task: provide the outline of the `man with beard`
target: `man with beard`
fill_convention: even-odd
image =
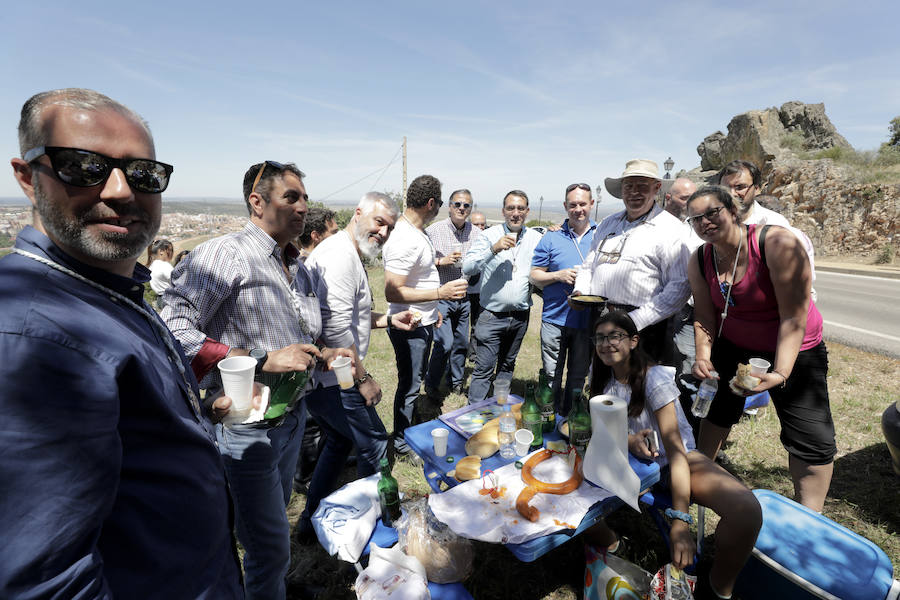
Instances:
[[[153,139],[145,122],[129,108],[93,90],[66,89],[37,94],[24,104],[18,129],[22,158],[11,159],[15,178],[33,205],[33,225],[19,234],[12,254],[0,260],[0,420],[0,476],[4,490],[0,497],[0,598],[131,598],[153,595],[168,598],[242,598],[239,566],[231,536],[230,508],[223,469],[207,407],[200,404],[198,386],[180,346],[142,296],[150,271],[136,262],[160,228],[161,199],[173,167],[156,160]],[[214,403],[220,417],[231,404],[223,396]]]
[[[305,507],[294,534],[300,541],[313,540],[313,531],[310,519],[322,499],[333,491],[350,450],[355,445],[357,449],[357,475],[363,478],[378,471],[380,460],[386,456],[388,434],[375,408],[382,396],[381,386],[365,368],[364,364],[372,328],[393,328],[409,332],[414,314],[409,310],[390,315],[372,312],[373,300],[363,259],[375,260],[391,234],[398,217],[399,209],[388,195],[371,191],[362,198],[346,228],[321,242],[307,258],[306,266],[323,281],[325,290],[323,306],[323,327],[321,339],[330,346],[351,348],[356,355],[357,375],[353,387],[340,390],[335,374],[328,372],[316,375],[316,387],[307,398],[307,408],[320,424],[325,434],[325,445],[314,470]]]
[[[658,165],[652,160],[636,159],[627,162],[621,178],[605,178],[605,186],[612,196],[623,200],[625,210],[606,217],[596,228],[590,251],[575,281],[573,295],[586,294],[602,296],[609,301],[608,308],[627,311],[640,332],[645,350],[660,364],[671,364],[673,340],[668,334],[667,319],[682,308],[691,294],[687,277],[687,261],[689,257],[684,224],[655,203],[663,182],[658,173]]]
[[[524,226],[529,211],[527,194],[520,190],[512,190],[504,197],[502,210],[505,222],[487,229],[476,241],[463,260],[463,272],[467,277],[481,272],[481,287],[480,300],[483,310],[475,327],[476,349],[475,367],[472,376],[468,398],[470,405],[486,399],[494,374],[512,377],[516,358],[527,329],[530,309],[532,303],[529,277],[534,250],[542,236],[535,230]]]
[[[208,390],[217,390],[222,383],[215,365],[228,356],[249,355],[257,360],[257,378],[275,390],[284,373],[309,371],[317,362],[326,369],[337,355],[353,356],[349,349],[318,348],[315,344],[321,332],[321,284],[303,264],[293,240],[303,231],[308,197],[301,172],[295,164],[267,161],[253,165],[244,173],[242,190],[250,218],[243,229],[200,244],[174,269],[171,288],[167,289],[162,316],[184,347],[194,369]],[[251,423],[218,424],[217,436],[236,509],[236,531],[244,550],[245,591],[247,598],[278,599],[286,597],[286,577],[290,562],[290,528],[284,508],[288,505],[305,422],[302,390],[296,390],[285,413]],[[292,591],[301,593],[300,584],[292,583]]]

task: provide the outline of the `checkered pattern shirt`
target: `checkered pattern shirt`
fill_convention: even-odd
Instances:
[[[480,229],[473,226],[470,221],[466,221],[461,229],[457,229],[449,218],[448,218],[431,225],[425,230],[433,245],[438,258],[452,254],[454,244],[461,244],[461,252],[463,256],[482,233]],[[462,268],[462,260],[453,265],[437,267],[442,285],[450,281],[463,277]]]
[[[207,337],[232,347],[246,349],[259,348],[269,351],[279,349],[294,343],[313,343],[321,333],[321,318],[318,298],[322,298],[320,283],[297,258],[298,251],[292,244],[287,247],[287,264],[292,280],[290,284],[282,266],[281,251],[276,242],[253,222],[249,222],[243,230],[211,240],[197,247],[178,264],[172,276],[172,287],[165,291],[165,306],[162,316],[190,359],[200,351]],[[215,369],[201,381],[201,387],[218,386],[218,373]],[[303,324],[298,319],[298,311]]]

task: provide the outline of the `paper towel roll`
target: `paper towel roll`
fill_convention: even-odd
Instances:
[[[587,480],[613,493],[635,509],[639,511],[638,500],[640,481],[628,462],[627,401],[618,397],[607,395],[599,395],[590,399],[589,405],[592,423],[592,436],[584,457],[583,466],[584,475]]]

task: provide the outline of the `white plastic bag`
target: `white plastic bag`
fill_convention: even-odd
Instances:
[[[392,600],[430,600],[431,596],[427,586],[424,568],[416,558],[405,555],[398,547],[382,548],[372,543],[370,553],[369,564],[356,579],[355,587],[358,600],[379,600],[388,598]]]

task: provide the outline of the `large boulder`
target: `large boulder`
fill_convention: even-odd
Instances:
[[[813,104],[807,104],[797,101],[790,101],[782,105],[778,112],[780,120],[786,130],[790,133],[798,133],[803,136],[804,147],[809,150],[822,150],[837,146],[851,148],[849,142],[842,136],[838,132],[826,115],[823,103]]]

